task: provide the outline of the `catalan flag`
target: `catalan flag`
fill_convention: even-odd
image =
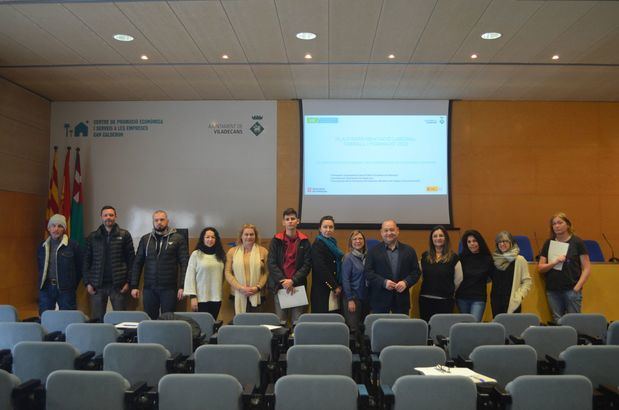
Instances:
[[[55,214],[59,213],[58,175],[56,162],[57,152],[58,147],[56,145],[54,148],[54,155],[53,160],[52,173],[50,179],[49,189],[48,196],[48,201],[46,213],[46,227],[50,218]]]

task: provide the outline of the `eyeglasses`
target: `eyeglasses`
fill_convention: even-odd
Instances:
[[[439,371],[439,372],[446,373],[451,373],[450,368],[446,366],[442,365],[438,364],[440,365],[436,365],[435,369]]]
[[[506,244],[511,244],[511,241],[507,240],[501,240],[497,242],[497,244],[508,243]]]

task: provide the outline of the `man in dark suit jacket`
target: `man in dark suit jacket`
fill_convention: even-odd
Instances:
[[[417,254],[412,247],[398,241],[399,229],[394,220],[385,220],[381,227],[381,234],[383,242],[373,247],[368,253],[365,265],[365,271],[370,290],[370,308],[372,313],[403,313],[408,315],[410,310],[410,294],[408,290],[418,281],[420,274]]]

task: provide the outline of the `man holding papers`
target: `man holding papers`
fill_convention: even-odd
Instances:
[[[311,245],[307,236],[296,229],[300,222],[294,209],[288,208],[283,213],[283,225],[285,230],[276,234],[271,241],[268,257],[268,265],[270,273],[268,285],[274,297],[275,312],[282,321],[289,320],[292,325],[304,311],[307,304],[306,286],[311,267]],[[287,300],[280,303],[280,298]],[[298,292],[304,292],[300,296]],[[287,308],[282,306],[291,306]]]
[[[582,289],[590,273],[590,260],[584,242],[578,237],[574,235],[571,222],[563,212],[553,215],[550,221],[550,238],[544,244],[541,251],[538,267],[541,274],[546,274],[546,292],[549,306],[555,322],[566,313],[580,313],[582,302]]]
[[[398,241],[399,229],[394,220],[385,220],[381,226],[381,234],[383,242],[373,247],[368,253],[365,265],[365,271],[370,291],[370,307],[372,313],[403,313],[409,315],[410,305],[410,295],[409,290],[419,279],[420,273],[417,255],[412,247]]]

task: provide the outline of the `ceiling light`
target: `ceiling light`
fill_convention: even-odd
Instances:
[[[477,59],[478,57],[478,55],[477,54],[473,54],[469,57],[472,59]]]
[[[560,55],[556,55],[556,54],[552,56],[552,60],[559,60],[560,57],[558,56]]]
[[[134,37],[131,36],[126,34],[115,34],[113,37],[115,40],[123,42],[129,42],[134,40]]]
[[[487,40],[492,40],[500,38],[502,35],[501,33],[495,32],[486,32],[481,35],[481,38]]]
[[[141,60],[147,60],[150,58],[146,55],[141,55]]]
[[[229,55],[225,54],[224,54],[220,57],[225,60],[229,59]]]
[[[312,40],[316,38],[318,36],[314,33],[310,32],[300,32],[296,34],[296,36],[297,38],[303,40]]]
[[[390,59],[394,59],[395,57],[395,55],[393,54],[389,54],[388,57]]]
[[[305,54],[304,58],[307,59],[312,59],[312,55],[308,53],[306,54]]]

